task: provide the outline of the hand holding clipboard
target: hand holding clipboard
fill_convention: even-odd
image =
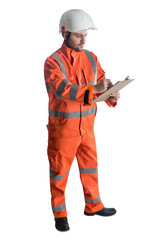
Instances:
[[[110,88],[105,92],[103,93],[93,100],[92,101],[93,103],[96,102],[104,101],[110,97],[110,94],[114,93],[119,91],[126,86],[135,79],[129,79],[129,78],[128,76],[125,80],[119,81]]]

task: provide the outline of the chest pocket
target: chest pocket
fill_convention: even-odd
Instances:
[[[86,79],[86,74],[84,72],[86,71],[80,67],[79,66],[76,70],[76,80],[78,85],[87,84]]]

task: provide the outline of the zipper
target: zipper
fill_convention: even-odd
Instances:
[[[82,106],[80,102],[80,120],[79,127],[80,135],[83,135],[81,130],[82,116]]]

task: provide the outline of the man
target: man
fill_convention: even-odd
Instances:
[[[65,231],[69,230],[65,200],[65,189],[71,165],[74,158],[76,156],[79,167],[81,181],[83,186],[85,201],[85,209],[84,214],[88,216],[96,215],[107,216],[115,215],[116,211],[114,208],[105,208],[100,198],[98,187],[97,157],[94,133],[94,120],[96,113],[96,103],[92,103],[93,98],[98,94],[107,90],[112,84],[110,80],[105,78],[105,74],[101,67],[99,62],[94,54],[86,50],[83,50],[86,39],[88,29],[96,29],[92,20],[88,14],[81,10],[69,10],[62,15],[60,22],[59,29],[62,34],[64,41],[61,48],[47,58],[44,68],[45,80],[49,98],[49,109],[48,136],[48,156],[50,164],[50,176],[51,196],[52,208],[55,218],[55,225],[58,231]],[[119,98],[119,93],[115,93],[105,102],[110,106],[115,107]]]

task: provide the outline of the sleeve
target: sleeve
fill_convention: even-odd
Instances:
[[[44,74],[47,91],[53,91],[56,95],[58,99],[65,101],[73,101],[82,103],[87,104],[91,104],[92,102],[93,96],[92,92],[94,87],[94,85],[83,85],[73,84],[66,79],[60,68],[60,66],[58,62],[54,57],[51,56],[47,58],[47,59],[44,66]]]
[[[97,61],[97,84],[103,79],[105,78],[105,73],[100,64],[98,60]],[[109,99],[108,99],[104,101],[106,102],[106,104],[110,107],[115,107],[117,104],[117,102],[113,102]]]

